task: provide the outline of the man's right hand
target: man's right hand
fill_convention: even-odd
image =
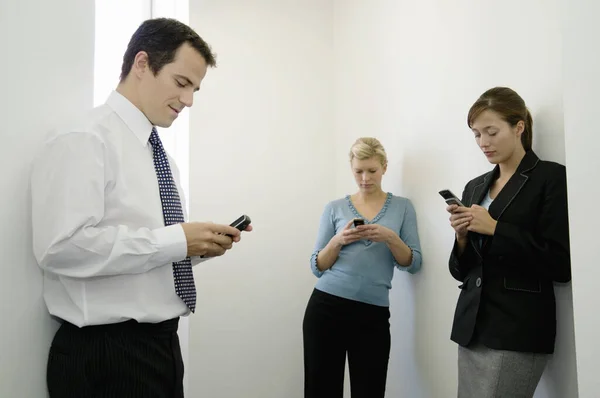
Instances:
[[[181,224],[185,234],[187,242],[187,256],[197,256],[214,257],[223,255],[227,250],[231,249],[234,241],[239,241],[239,237],[241,233],[238,229],[230,226],[205,222],[192,222]]]

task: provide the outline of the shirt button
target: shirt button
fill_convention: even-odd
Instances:
[[[476,281],[476,286],[479,287],[481,286],[482,282],[481,277],[478,277]]]

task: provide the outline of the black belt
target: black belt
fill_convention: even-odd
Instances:
[[[91,325],[80,328],[66,321],[63,322],[63,327],[80,329],[81,332],[94,334],[95,333],[104,333],[128,331],[151,334],[153,335],[162,334],[171,334],[178,331],[179,317],[175,318],[157,323],[141,323],[135,320],[130,320],[118,323],[98,325]]]

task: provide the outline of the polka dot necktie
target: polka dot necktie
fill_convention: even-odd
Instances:
[[[162,205],[164,220],[166,226],[184,222],[183,211],[179,194],[173,178],[167,156],[157,132],[156,128],[153,128],[149,141],[153,149],[153,156],[155,169],[157,176],[161,201]],[[176,292],[192,312],[195,312],[196,298],[196,291],[190,257],[188,257],[183,260],[173,263],[173,273]]]

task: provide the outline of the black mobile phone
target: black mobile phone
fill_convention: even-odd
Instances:
[[[250,216],[244,215],[240,216],[240,217],[230,224],[230,226],[234,227],[241,231],[244,231],[251,222]],[[231,238],[231,235],[227,235],[230,236]]]
[[[449,205],[456,204],[456,205],[464,207],[462,203],[455,194],[451,191],[446,189],[447,190],[443,190],[439,191],[439,194],[444,198],[446,203]]]
[[[355,218],[353,221],[353,223],[355,227],[360,225],[364,225],[365,223],[364,219],[359,218]]]

